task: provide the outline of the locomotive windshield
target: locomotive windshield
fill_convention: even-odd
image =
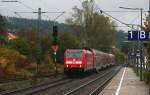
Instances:
[[[79,51],[67,51],[66,54],[67,58],[80,58],[82,53],[82,50],[77,50]]]

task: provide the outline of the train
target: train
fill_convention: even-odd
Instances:
[[[80,72],[82,73],[93,70],[98,71],[103,68],[110,67],[108,66],[113,66],[115,63],[115,56],[113,54],[105,53],[104,52],[93,49],[67,49],[64,53],[64,73],[66,74],[74,72]]]

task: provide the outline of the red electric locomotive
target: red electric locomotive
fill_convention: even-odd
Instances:
[[[92,49],[67,49],[64,54],[64,72],[67,73],[80,71],[78,72],[85,72],[91,70],[97,70],[103,68],[101,67],[106,67],[114,64],[114,55],[110,54],[104,53],[103,52]]]

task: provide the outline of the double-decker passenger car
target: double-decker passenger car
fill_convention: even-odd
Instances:
[[[115,62],[115,58],[113,54],[110,54],[102,52],[97,50],[91,49],[67,49],[64,54],[64,71],[65,73],[72,72],[81,71],[79,72],[84,72],[92,70],[96,70],[100,69],[104,67],[105,68],[109,66],[114,64]]]

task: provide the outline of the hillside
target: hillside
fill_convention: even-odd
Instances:
[[[6,26],[7,24],[8,29],[13,30],[24,28],[37,28],[37,20],[35,19],[27,19],[23,18],[9,17],[5,17],[7,18],[7,22]],[[52,31],[53,23],[55,22],[51,21],[42,20],[41,23],[40,29],[41,28],[43,34],[46,34]],[[124,40],[125,40],[125,35],[126,35],[123,31],[120,31],[116,32],[115,46],[118,48],[121,48]],[[72,32],[74,31],[69,25],[62,23],[58,23],[57,21],[57,24],[59,28],[59,32]]]
[[[29,28],[34,27],[32,28],[37,28],[37,20],[35,19],[28,19],[22,18],[10,17],[6,17],[7,19],[7,25],[8,29],[14,30],[22,28]],[[41,26],[40,27],[43,32],[48,32],[52,31],[53,23],[55,22],[51,21],[42,20],[40,24]],[[68,32],[72,31],[71,27],[70,27],[67,25],[63,23],[58,23],[57,21],[58,28],[59,26],[59,31],[62,32]]]

